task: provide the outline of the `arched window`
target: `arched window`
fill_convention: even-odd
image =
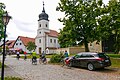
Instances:
[[[41,43],[41,39],[39,39],[39,43]]]
[[[47,23],[46,26],[47,28]]]
[[[41,27],[41,24],[38,26]]]

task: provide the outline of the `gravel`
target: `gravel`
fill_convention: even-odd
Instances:
[[[47,65],[41,64],[33,65],[31,64],[31,60],[29,60],[27,59],[26,61],[22,59],[18,60],[16,58],[12,58],[9,56],[8,55],[6,61],[5,59],[5,64],[9,66],[9,68],[5,69],[5,75],[8,76],[17,76],[23,78],[25,80],[120,80],[120,71],[116,69],[107,69],[103,70],[91,71],[86,70],[88,69],[75,68],[71,68],[71,69],[67,67],[66,66],[62,67],[59,65],[55,65],[45,64]]]

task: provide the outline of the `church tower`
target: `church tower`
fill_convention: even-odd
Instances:
[[[44,50],[45,52],[46,46],[46,33],[49,33],[50,32],[49,27],[49,23],[48,16],[49,18],[48,14],[46,14],[44,6],[44,1],[43,3],[43,9],[41,14],[39,14],[38,27],[37,31],[37,35],[35,39],[35,43],[37,47],[36,46],[36,50],[37,54],[42,53]]]

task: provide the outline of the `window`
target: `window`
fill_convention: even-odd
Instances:
[[[41,39],[39,39],[39,43],[41,43]]]
[[[40,26],[38,27],[41,27],[41,23]]]
[[[47,23],[46,26],[47,28]]]
[[[50,39],[50,43],[52,43],[52,39]]]
[[[40,34],[42,33],[40,32],[39,32]]]
[[[19,44],[22,45],[22,43]]]
[[[56,39],[54,39],[54,43],[56,43]]]
[[[15,44],[18,45],[18,43]]]

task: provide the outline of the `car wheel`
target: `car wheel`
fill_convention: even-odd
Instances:
[[[94,65],[92,63],[88,63],[87,68],[89,68],[87,69],[91,71],[95,70]]]
[[[72,65],[72,61],[70,61],[68,65],[70,67],[74,66]]]

